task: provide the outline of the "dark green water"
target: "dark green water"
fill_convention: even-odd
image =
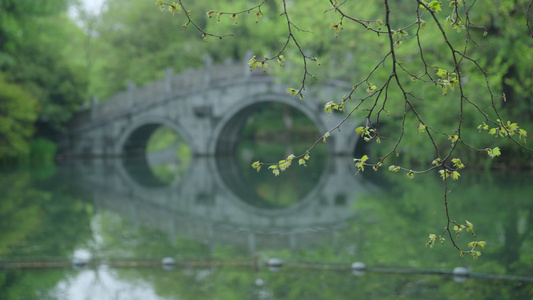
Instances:
[[[354,177],[355,170],[350,158],[333,158],[318,154],[317,159],[306,168],[298,167],[279,177],[257,172],[230,157],[193,159],[186,170],[179,168],[176,175],[162,183],[151,173],[144,160],[129,162],[118,160],[81,161],[0,172],[0,299],[528,299],[533,298],[533,178],[532,173],[510,173],[494,175],[464,172],[459,183],[451,184],[449,199],[452,216],[459,222],[473,222],[479,240],[485,240],[488,245],[478,260],[461,256],[447,242],[432,249],[424,248],[429,233],[440,233],[445,223],[441,181],[437,175],[419,176],[412,181],[403,175],[378,177],[371,169]],[[456,278],[447,274],[457,267],[465,267],[472,273],[472,277]],[[364,262],[368,269],[355,275],[350,268],[352,262]],[[274,268],[265,265],[272,257],[283,261],[283,268]],[[173,258],[178,264],[164,269],[160,260],[167,257]],[[463,234],[458,243],[465,248],[471,237]],[[84,262],[75,267],[72,260]]]

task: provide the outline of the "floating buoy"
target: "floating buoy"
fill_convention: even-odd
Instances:
[[[85,268],[88,264],[89,260],[88,259],[80,258],[76,258],[76,257],[72,259],[72,265],[74,269],[80,269]]]
[[[272,258],[268,260],[267,264],[269,268],[270,271],[276,272],[280,270],[283,264],[281,260],[276,258]]]
[[[353,262],[351,266],[352,272],[354,275],[359,276],[363,275],[365,273],[366,269],[366,264],[365,264],[361,262]]]
[[[464,282],[468,280],[469,273],[468,269],[467,269],[463,267],[457,267],[453,269],[453,277],[454,281],[459,282]]]
[[[74,254],[71,262],[74,269],[81,269],[87,267],[92,257],[91,253],[87,250],[83,249],[78,249],[74,251]]]
[[[263,286],[264,282],[263,279],[259,278],[258,277],[255,281],[255,284],[258,286]]]
[[[171,270],[175,268],[176,262],[173,258],[169,257],[166,257],[162,259],[161,263],[164,270]]]

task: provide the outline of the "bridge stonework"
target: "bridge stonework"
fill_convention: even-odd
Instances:
[[[59,144],[59,153],[69,156],[104,157],[125,156],[144,153],[148,139],[154,130],[161,125],[165,125],[173,129],[185,139],[195,156],[208,156],[233,151],[245,121],[257,105],[270,102],[284,103],[295,108],[303,113],[314,122],[320,132],[324,133],[341,121],[344,116],[335,114],[329,116],[324,111],[324,103],[338,99],[342,96],[340,86],[326,85],[308,88],[305,99],[291,96],[286,92],[287,86],[276,82],[274,78],[259,70],[250,71],[246,62],[228,62],[218,65],[207,64],[203,69],[190,69],[183,73],[175,74],[168,70],[165,78],[142,87],[137,88],[132,84],[124,91],[101,103],[93,100],[91,107],[79,113],[73,122],[68,134]],[[349,120],[342,125],[341,131],[334,131],[327,141],[328,150],[331,154],[352,155],[358,139],[354,131],[356,126],[353,121]]]

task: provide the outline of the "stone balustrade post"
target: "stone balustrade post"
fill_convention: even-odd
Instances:
[[[96,119],[97,115],[98,98],[96,96],[92,96],[91,98],[90,105],[90,119],[92,120]]]
[[[254,53],[250,50],[247,50],[244,55],[243,61],[244,73],[244,77],[248,77],[252,76],[252,72],[250,70],[249,60],[252,58],[253,54]]]
[[[135,88],[135,83],[130,81],[128,84],[127,91],[127,107],[129,108],[133,106],[134,102],[134,95],[136,87]]]
[[[172,85],[173,73],[173,69],[169,67],[170,68],[166,68],[165,73],[164,85],[165,93],[169,94],[170,95],[172,91]]]
[[[205,58],[204,56],[204,82],[205,86],[209,86],[209,85],[211,82],[211,71],[213,63],[213,59],[210,57],[206,56]]]

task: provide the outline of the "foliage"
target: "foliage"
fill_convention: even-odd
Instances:
[[[34,191],[44,192],[50,200],[41,205],[36,214],[29,214],[38,220],[38,228],[30,227],[25,238],[12,239],[7,254],[22,253],[28,259],[43,255],[65,257],[81,247],[90,251],[101,263],[153,259],[159,265],[153,269],[143,266],[131,267],[88,268],[81,271],[61,269],[59,273],[52,270],[0,270],[0,295],[4,298],[32,298],[38,292],[56,291],[57,283],[73,284],[78,276],[85,276],[89,272],[109,271],[113,276],[129,283],[147,283],[160,295],[172,299],[177,297],[194,298],[201,294],[208,298],[224,295],[228,298],[243,299],[252,290],[268,291],[283,298],[301,298],[306,292],[326,298],[353,298],[354,293],[392,298],[393,289],[411,298],[426,298],[441,294],[442,299],[452,298],[469,299],[476,295],[485,298],[496,297],[504,299],[529,298],[532,286],[519,281],[473,278],[460,284],[445,276],[412,275],[404,272],[422,270],[449,270],[462,265],[473,273],[507,275],[531,276],[533,268],[531,249],[533,241],[533,204],[529,199],[533,189],[526,173],[485,175],[464,172],[462,182],[454,182],[450,187],[456,198],[450,205],[459,220],[470,220],[489,245],[477,261],[461,259],[448,243],[435,245],[432,251],[423,251],[427,231],[440,225],[444,214],[431,191],[441,188],[442,180],[435,176],[418,176],[418,184],[405,184],[405,178],[391,173],[368,173],[386,176],[373,183],[385,187],[371,193],[362,193],[356,190],[348,197],[356,197],[354,204],[355,217],[338,223],[334,227],[311,226],[308,230],[292,231],[294,244],[285,229],[263,236],[261,228],[270,228],[268,222],[257,228],[257,242],[265,238],[268,242],[256,244],[260,270],[256,271],[251,267],[233,267],[232,262],[252,262],[249,245],[241,230],[231,226],[231,219],[211,223],[197,217],[198,208],[211,213],[224,201],[209,205],[199,204],[177,212],[172,201],[146,198],[163,204],[158,208],[168,219],[142,208],[143,197],[135,197],[138,206],[134,208],[120,201],[116,190],[95,186],[86,169],[68,171],[68,178],[56,177],[56,181],[32,181],[28,175],[36,173],[34,169],[7,177],[1,177],[1,187],[16,187],[17,192],[9,195],[9,200],[0,205],[0,211],[16,207],[32,207],[43,197]],[[172,271],[162,270],[158,262],[168,256],[187,262],[216,262],[216,266],[178,266]],[[355,277],[350,270],[337,271],[324,269],[333,266],[348,267],[352,261],[364,261],[369,268],[365,274]],[[33,219],[14,214],[14,209],[1,216],[0,220],[17,226],[34,225]],[[285,263],[279,272],[270,272],[263,263],[270,257],[280,258]],[[98,190],[100,195],[95,199],[84,196],[92,194],[78,189],[65,189],[65,182]],[[106,181],[113,182],[121,178],[115,168],[106,170]],[[109,280],[91,281],[89,288],[97,288],[101,285],[109,286]],[[469,244],[468,233],[458,240],[461,246]],[[402,274],[380,273],[379,269],[400,270]],[[255,283],[256,278],[262,278],[264,285],[259,288]],[[217,227],[216,234],[207,235],[211,226]],[[316,268],[297,268],[296,265],[312,265]],[[284,180],[261,171],[274,180]],[[290,172],[305,168],[293,168]],[[328,209],[320,204],[319,209]]]
[[[532,188],[523,173],[516,176],[481,176],[465,173],[464,184],[456,182],[450,187],[457,196],[451,207],[461,219],[468,218],[487,240],[488,246],[478,261],[462,260],[449,245],[436,245],[431,252],[422,250],[428,228],[438,227],[444,214],[439,208],[441,204],[431,200],[440,196],[427,192],[440,188],[441,178],[420,175],[419,184],[405,184],[405,178],[384,172],[387,177],[380,192],[365,194],[356,192],[351,196],[360,197],[355,203],[356,216],[329,229],[318,227],[307,233],[293,232],[295,244],[281,231],[276,239],[268,239],[268,243],[258,243],[256,250],[259,257],[259,270],[255,272],[252,267],[234,268],[232,262],[252,262],[248,245],[239,230],[233,235],[215,234],[207,239],[200,233],[207,224],[188,213],[195,211],[194,206],[173,218],[178,228],[188,228],[192,231],[173,231],[165,226],[165,220],[158,221],[157,216],[141,220],[129,210],[117,209],[115,192],[111,190],[102,195],[102,206],[94,208],[99,212],[93,220],[94,236],[102,237],[98,243],[88,242],[88,246],[93,246],[97,257],[111,260],[151,258],[159,260],[169,254],[178,261],[221,263],[215,266],[177,267],[170,271],[144,267],[111,269],[121,278],[130,282],[147,282],[161,295],[186,298],[201,295],[208,298],[225,295],[228,299],[241,299],[249,289],[255,288],[288,298],[300,298],[306,293],[331,298],[352,298],[357,291],[362,295],[377,295],[390,298],[395,287],[412,298],[431,298],[429,292],[444,299],[452,297],[469,300],[474,295],[496,296],[503,299],[526,298],[532,287],[522,282],[473,278],[461,284],[446,276],[406,274],[420,270],[449,270],[462,265],[473,273],[530,276],[532,268],[530,246],[533,239],[530,195]],[[348,267],[354,260],[365,262],[370,269],[364,274],[356,277],[349,271],[324,270],[328,267]],[[280,258],[285,264],[279,272],[270,272],[263,263],[270,257]],[[232,221],[217,222],[214,226],[231,229]],[[469,243],[467,236],[461,236],[458,242],[465,246]],[[266,284],[260,288],[253,283],[259,277]],[[401,270],[400,274],[377,272],[381,270]],[[298,268],[293,265],[310,265],[316,268]],[[471,206],[484,208],[469,212]],[[218,204],[212,204],[207,210],[217,208]],[[353,292],[354,283],[360,288]],[[160,210],[167,211],[167,205]],[[269,176],[273,180],[281,178]]]
[[[146,148],[147,155],[149,162],[151,157],[159,157],[155,163],[149,163],[149,166],[154,176],[163,182],[170,184],[177,181],[188,172],[187,171],[192,159],[192,155],[189,147],[183,139],[169,127],[161,126],[155,130],[149,139]]]
[[[156,13],[146,13],[153,8],[153,2],[142,0],[113,0],[107,2],[105,10],[98,16],[92,16],[87,11],[81,18],[82,26],[88,31],[86,52],[88,63],[89,82],[88,93],[104,99],[127,87],[130,81],[139,86],[165,75],[165,69],[170,68],[178,72],[184,71],[188,68],[202,65],[204,50],[197,45],[203,43],[201,38],[191,32],[181,32],[179,28],[166,26],[170,20],[171,16],[163,16]],[[206,10],[205,3],[195,0],[194,9]],[[123,8],[127,6],[127,13]]]
[[[33,134],[34,130],[33,124],[38,115],[37,99],[17,85],[6,82],[2,73],[0,73],[0,158],[7,159],[12,159],[17,157],[21,154],[26,155],[30,153],[30,146],[29,141]]]
[[[40,163],[52,163],[54,160],[55,154],[57,150],[57,146],[51,141],[44,138],[37,138],[31,142],[30,147],[30,158],[29,156],[30,161]]]
[[[28,174],[22,174],[13,173],[9,174],[0,174],[0,184],[6,193],[3,197],[0,208],[1,226],[3,234],[0,243],[0,256],[5,256],[12,252],[10,248],[29,236],[39,227],[42,222],[39,212],[38,205],[31,205],[27,203],[29,199],[40,201],[48,195],[36,190],[27,188],[31,180]],[[25,205],[17,205],[17,202],[26,202]]]
[[[24,137],[26,144],[35,134],[49,138],[64,130],[66,123],[85,100],[85,92],[86,84],[81,53],[78,48],[83,38],[83,33],[66,14],[71,1],[63,0],[51,0],[37,5],[32,1],[25,0],[19,1],[7,0],[0,3],[0,70],[3,74],[1,79],[2,85],[9,84],[13,85],[5,88],[12,91],[14,86],[18,86],[22,90],[36,100],[27,100],[29,96],[22,96],[20,92],[10,103],[20,103],[17,114],[3,116],[13,123],[20,122],[22,116],[30,124],[35,122],[36,132],[25,130]],[[17,140],[13,137],[9,137],[8,143],[12,144],[10,153],[0,153],[0,157],[21,157],[29,154],[26,148]],[[9,97],[15,97],[13,93]]]
[[[88,205],[84,202],[70,190],[66,190],[64,184],[50,185],[50,177],[46,178],[42,174],[49,172],[42,170],[43,166],[33,166],[30,171],[20,168],[16,170],[9,170],[3,169],[0,173],[0,190],[2,190],[0,205],[0,258],[8,260],[10,258],[47,258],[68,257],[80,242],[88,239],[90,234],[89,219],[91,212]],[[52,270],[37,272],[29,272],[23,269],[1,269],[0,274],[0,299],[30,299],[39,298],[53,288],[65,276],[65,270]],[[58,182],[66,182],[60,178]]]
[[[267,141],[253,143],[247,141],[240,144],[237,150],[236,161],[226,158],[222,159],[239,166],[239,174],[229,174],[223,177],[226,183],[235,194],[240,196],[240,198],[254,206],[264,208],[286,208],[294,205],[306,197],[317,185],[324,170],[327,158],[326,148],[322,148],[316,149],[313,154],[314,160],[305,168],[289,168],[284,174],[284,178],[273,177],[271,174],[264,172],[256,172],[256,170],[260,170],[261,166],[257,165],[254,169],[249,168],[251,159],[260,159],[264,161],[273,160],[287,153],[296,152],[306,149],[308,142],[304,141],[300,142],[294,142],[289,143],[283,139],[275,139]],[[226,165],[222,170],[231,170]],[[231,181],[230,178],[237,178]],[[303,163],[294,161],[294,163]]]
[[[253,162],[252,167],[258,171],[265,165],[277,176],[291,165],[293,160],[306,161],[321,139],[324,143],[350,116],[361,113],[367,121],[356,131],[367,142],[383,143],[372,159],[367,155],[354,160],[359,173],[369,166],[376,170],[388,163],[390,170],[396,173],[402,171],[411,179],[420,174],[438,171],[444,183],[444,204],[447,218],[444,232],[439,235],[431,234],[428,245],[432,246],[437,239],[448,237],[461,254],[467,253],[479,256],[478,248],[484,248],[485,242],[474,240],[466,251],[457,245],[453,234],[465,228],[473,234],[473,225],[467,221],[465,225],[452,221],[448,208],[448,180],[460,180],[460,170],[470,163],[460,155],[469,151],[486,153],[491,159],[501,155],[501,150],[490,137],[499,137],[516,145],[521,149],[533,151],[525,146],[528,127],[509,119],[517,116],[503,109],[509,103],[530,103],[532,67],[530,63],[517,65],[517,61],[530,62],[530,55],[522,53],[533,44],[526,31],[531,29],[527,18],[531,5],[531,0],[503,1],[499,5],[480,6],[460,0],[443,1],[384,1],[382,5],[329,0],[329,7],[324,7],[325,1],[309,1],[304,5],[281,0],[274,9],[285,28],[281,35],[278,50],[262,59],[253,56],[250,60],[250,68],[267,68],[270,61],[277,62],[282,68],[291,61],[300,61],[299,88],[287,88],[289,94],[303,98],[310,78],[316,78],[312,62],[318,63],[317,55],[336,57],[338,64],[349,65],[347,77],[353,84],[344,97],[327,102],[324,109],[328,113],[334,111],[345,112],[347,118],[327,132],[308,149],[297,155],[292,154],[276,163]],[[183,18],[185,28],[194,27],[206,40],[213,37],[224,39],[233,35],[222,24],[223,34],[213,30],[196,19],[193,10],[189,10],[187,1],[168,3],[158,0],[156,4],[160,10],[167,10]],[[208,10],[207,18],[216,18],[217,25],[227,20],[237,27],[241,17],[252,14],[256,23],[262,23],[268,5],[276,2],[265,0],[255,5],[221,6],[232,10]],[[493,36],[495,40],[505,39],[520,50],[508,50],[494,61],[480,61],[477,57],[493,58],[479,43],[493,40],[483,40],[483,35]],[[336,40],[346,39],[323,51],[316,41],[324,42],[332,39],[315,38],[329,29]],[[529,105],[518,104],[518,113],[529,115],[533,112]],[[481,131],[489,131],[485,138],[470,138],[476,127]],[[511,42],[503,33],[508,32],[520,43]],[[325,12],[329,17],[317,18],[317,11]],[[346,37],[346,31],[353,33],[356,39]],[[508,54],[522,58],[505,59]],[[351,59],[346,54],[357,55],[357,59]],[[410,151],[419,146],[423,145],[420,151]],[[505,14],[501,19],[502,4]],[[334,20],[327,26],[327,20]],[[492,71],[499,75],[491,76]]]
[[[212,23],[207,14],[202,13],[202,17],[198,21],[198,26],[206,26],[218,31],[229,27],[244,39],[237,40],[221,40],[217,43],[205,43],[203,37],[195,32],[183,29],[184,24],[168,25],[172,20],[172,14],[146,13],[153,9],[153,2],[142,0],[108,0],[102,14],[94,16],[87,12],[82,12],[80,21],[88,33],[86,52],[88,62],[89,84],[88,93],[102,100],[127,87],[130,82],[140,86],[165,75],[165,69],[169,68],[178,73],[190,68],[200,67],[209,61],[216,63],[231,59],[241,59],[247,51],[268,51],[275,48],[278,43],[277,33],[283,33],[283,24],[277,21],[275,10],[260,18],[263,22],[259,24],[247,18],[236,18],[238,27],[233,26],[235,20],[223,18],[216,24],[217,15],[211,15]],[[187,6],[189,10],[207,12],[211,4],[205,1],[190,1]],[[218,1],[220,6],[243,7],[247,5],[246,1],[226,1]],[[123,8],[127,6],[127,14]]]
[[[76,244],[88,237],[88,219],[90,215],[89,206],[83,202],[80,198],[76,198],[72,192],[64,190],[65,185],[54,186],[54,190],[49,190],[50,184],[40,176],[34,176],[35,173],[43,173],[38,167],[32,167],[32,174],[27,170],[3,171],[0,175],[0,187],[4,192],[0,206],[0,230],[4,233],[0,239],[0,256],[8,256],[55,257],[70,254]],[[69,226],[58,226],[59,223],[69,224]]]

